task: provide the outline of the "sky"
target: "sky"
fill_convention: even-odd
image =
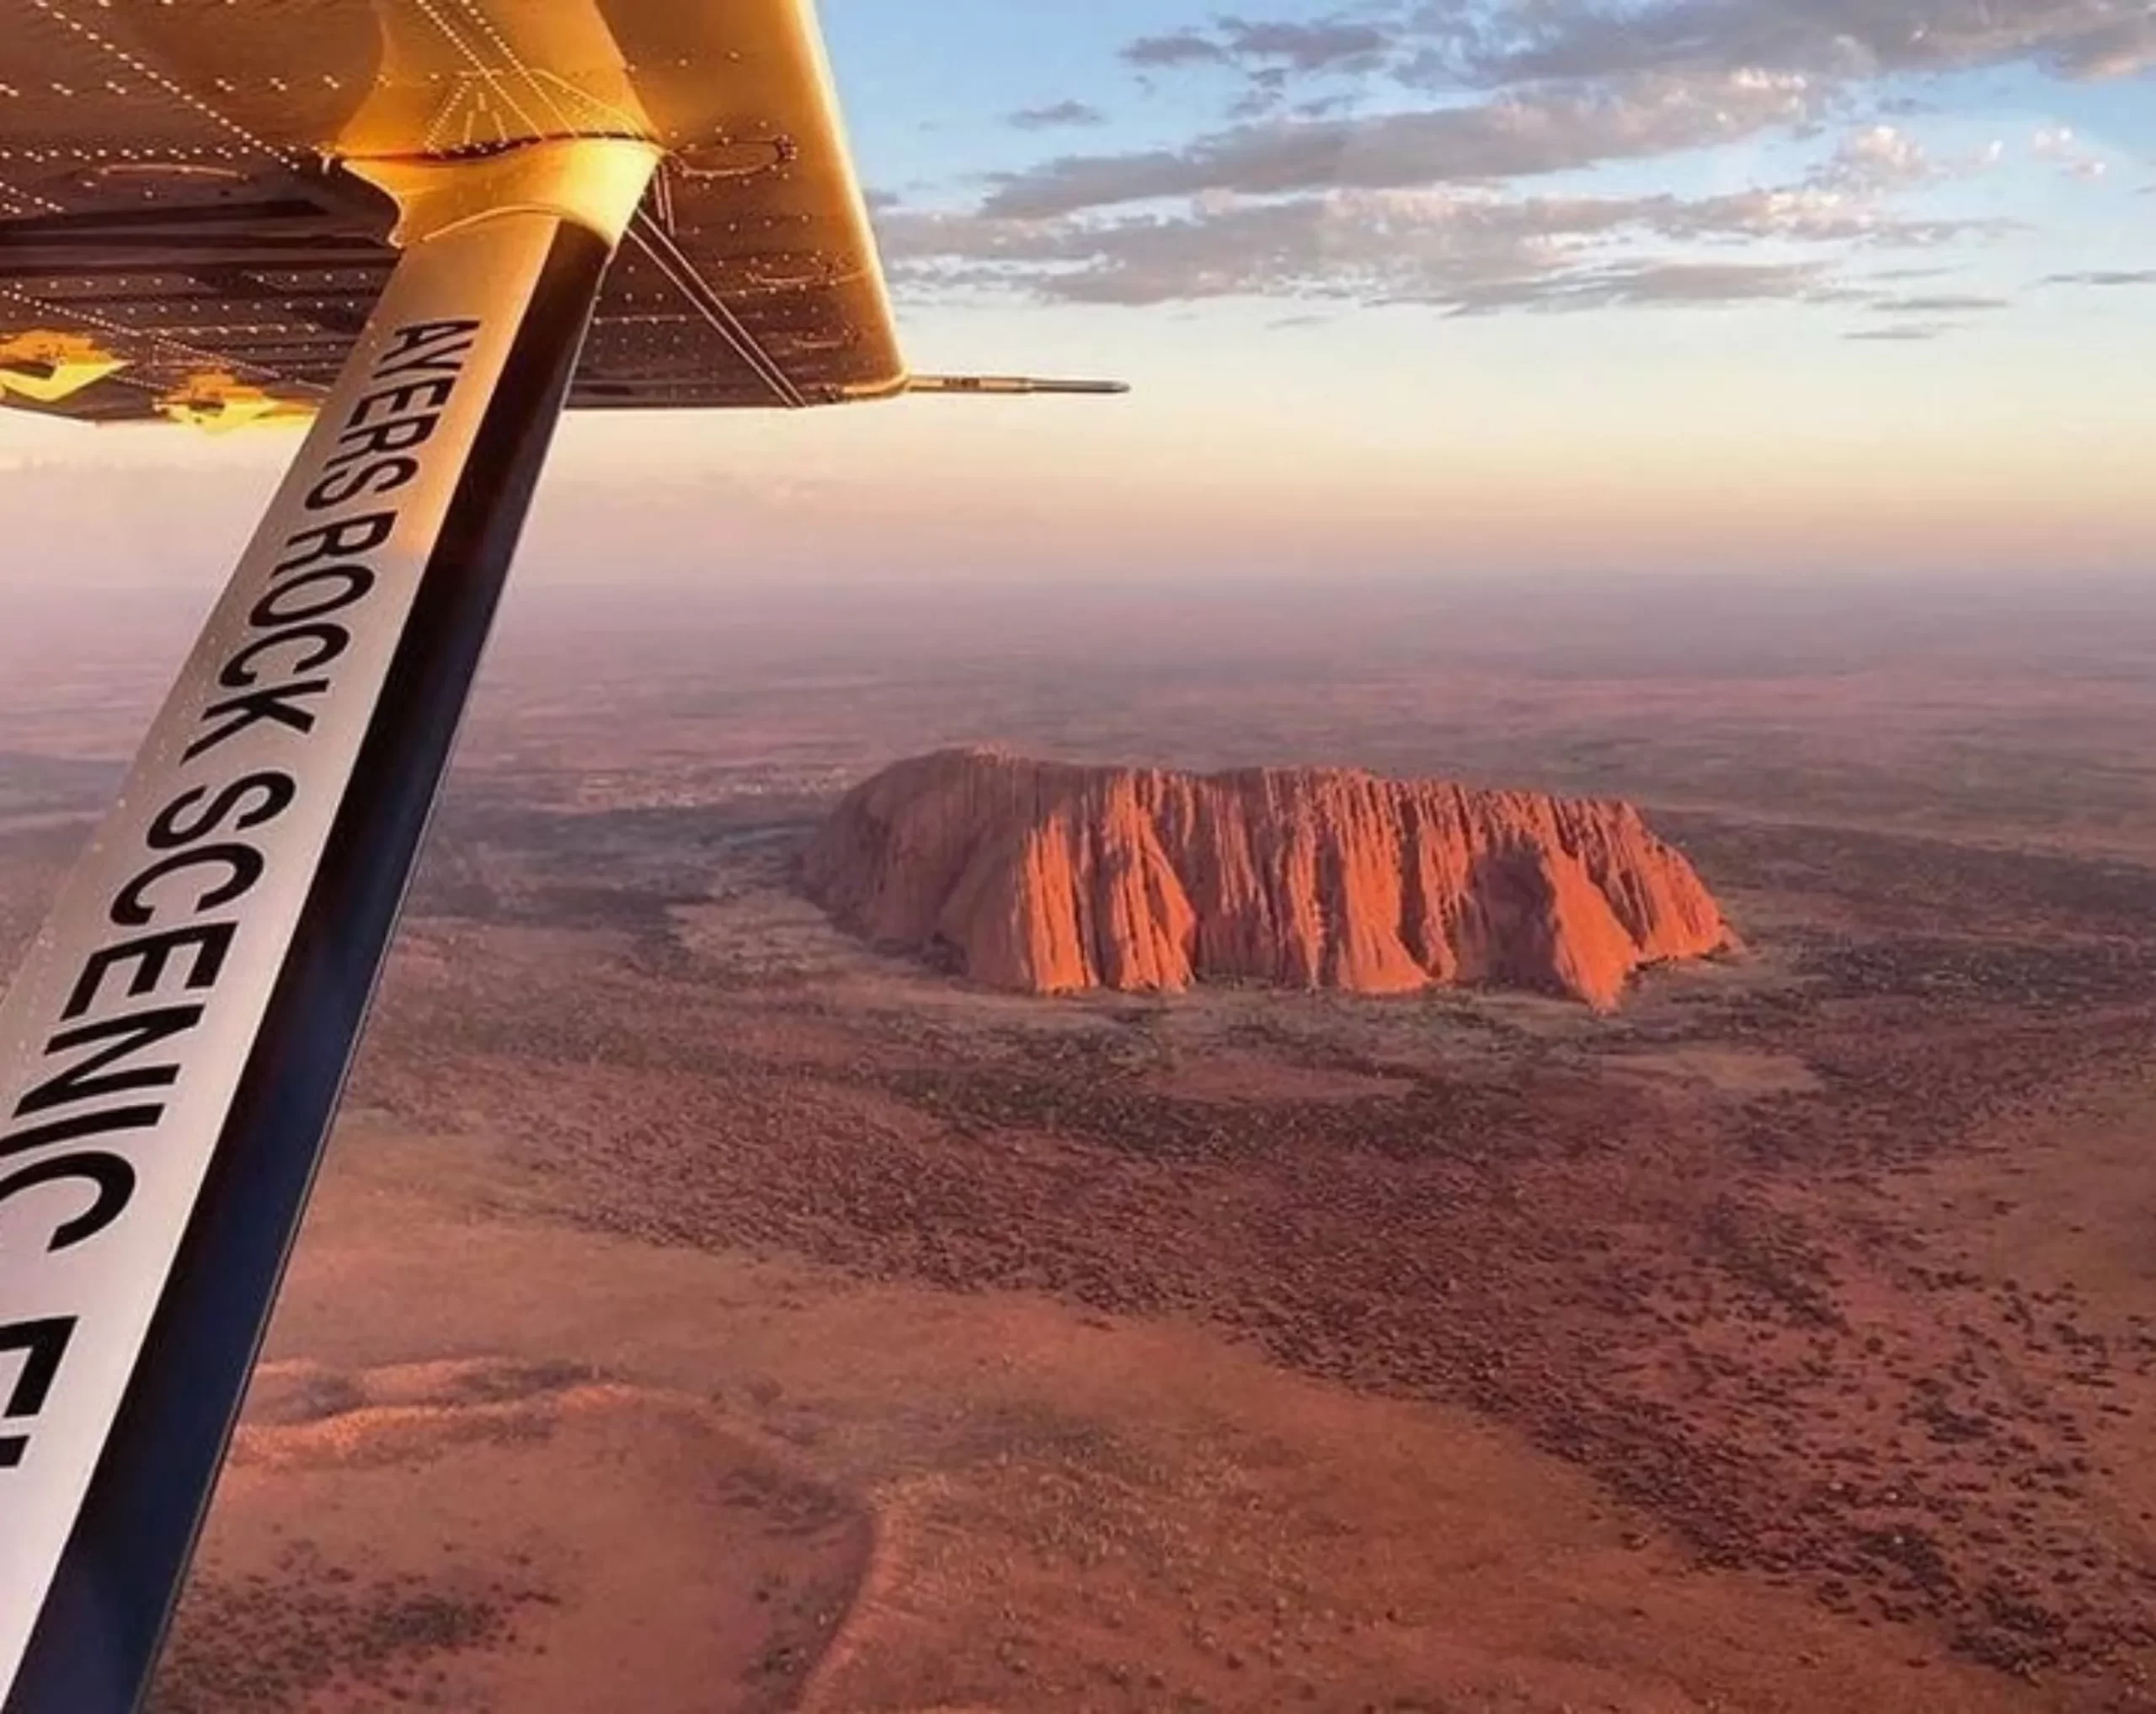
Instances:
[[[574,418],[563,429],[528,539],[522,575],[548,581],[1070,577],[1108,581],[1283,575],[1968,574],[2025,579],[2156,569],[2156,12],[2119,0],[1401,0],[1214,9],[1179,0],[1018,7],[1005,0],[822,0],[820,16],[911,361],[917,369],[1116,376],[1135,389],[1123,399],[924,399],[792,414]],[[212,580],[238,544],[292,441],[79,429],[0,420],[0,493],[18,520],[67,522],[67,575],[116,579],[146,563]]]

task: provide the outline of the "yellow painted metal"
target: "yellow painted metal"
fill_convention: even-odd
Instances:
[[[0,341],[40,332],[94,339],[119,367],[50,399],[8,383],[6,403],[100,420],[170,418],[163,403],[212,372],[294,406],[320,397],[393,261],[398,209],[383,184],[412,206],[428,162],[469,163],[572,138],[642,141],[662,151],[661,165],[602,296],[571,408],[785,406],[897,394],[905,382],[888,297],[810,0],[0,0]],[[426,193],[430,210],[463,193]]]
[[[388,195],[397,202],[401,216],[389,238],[400,248],[450,232],[474,221],[518,211],[543,211],[582,225],[617,243],[637,211],[660,153],[654,143],[632,138],[580,137],[536,141],[473,158],[447,159],[406,156],[354,158],[351,170]]]
[[[40,404],[56,404],[126,366],[124,360],[111,355],[93,340],[61,330],[33,329],[0,341],[0,395],[13,392]]]
[[[285,400],[227,373],[214,371],[191,377],[183,388],[157,400],[157,409],[167,420],[216,434],[228,433],[240,429],[309,420],[314,414],[311,404]]]

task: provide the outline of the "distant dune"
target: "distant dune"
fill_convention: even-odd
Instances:
[[[849,930],[876,943],[954,957],[965,975],[988,985],[1035,992],[1179,990],[1209,976],[1373,993],[1409,992],[1434,985],[1481,984],[1561,993],[1609,1009],[1641,966],[1707,954],[1734,942],[1718,907],[1684,856],[1652,833],[1631,804],[1382,778],[1358,770],[1249,770],[1209,775],[1040,761],[980,750],[947,750],[896,763],[848,793],[803,858],[803,888]]]

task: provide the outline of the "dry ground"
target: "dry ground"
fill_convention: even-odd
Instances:
[[[272,1418],[299,1380],[316,1390],[305,1428],[250,1428],[227,1482],[163,1694],[171,1707],[251,1707],[237,1688],[310,1657],[323,1676],[282,1707],[371,1708],[385,1687],[431,1687],[440,1707],[767,1707],[774,1626],[790,1615],[806,1645],[832,1639],[801,1704],[810,1710],[1249,1708],[1675,1711],[2032,1706],[2020,1686],[1953,1660],[1919,1630],[1851,1623],[1754,1573],[1703,1571],[1683,1540],[1509,1428],[1454,1406],[1376,1399],[1293,1373],[1196,1327],[1087,1312],[1033,1294],[952,1293],[858,1278],[792,1259],[652,1246],[502,1207],[531,1187],[499,1137],[414,1135],[365,1119],[348,1127],[280,1320],[254,1411]],[[407,1606],[467,1603],[485,1617],[446,1637],[440,1621],[392,1658],[363,1603],[390,1604],[405,1574]],[[275,1573],[277,1604],[236,1625],[234,1609],[258,1567]],[[350,1604],[318,1619],[309,1605],[338,1570]],[[603,1359],[608,1381],[579,1379],[565,1353]],[[386,1396],[421,1400],[419,1418],[361,1402]],[[873,1529],[867,1560],[853,1559],[852,1518]]]
[[[1045,643],[1020,670],[873,639],[712,660],[588,625],[507,638],[440,823],[157,1695],[162,1714],[395,1708],[804,1709],[814,1714],[1197,1709],[2110,1714],[2146,1706],[2156,1650],[2156,1484],[2144,1455],[2155,1390],[2156,756],[2138,633],[2003,670],[1969,636],[1851,662],[1771,649],[1718,675],[1634,641],[1540,654],[1484,627],[1476,662],[1379,639],[1357,677],[1318,643],[1058,675]],[[968,738],[1129,755],[1171,762],[1317,759],[1648,793],[1747,932],[1746,958],[1654,976],[1614,1021],[1526,996],[1443,995],[1384,1004],[1249,990],[1050,1005],[981,994],[849,946],[786,889],[788,857],[830,791],[889,752]],[[26,658],[0,684],[0,952],[29,932],[157,678],[120,655],[45,690]]]

